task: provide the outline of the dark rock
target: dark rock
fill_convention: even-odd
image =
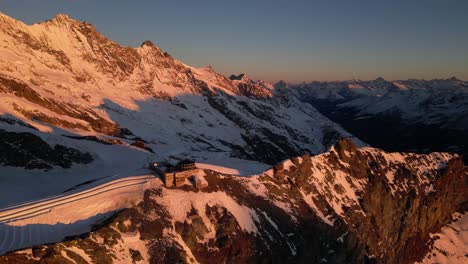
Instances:
[[[344,162],[348,162],[350,158],[355,155],[357,151],[357,147],[350,138],[343,138],[339,140],[338,140],[334,146],[334,148],[337,152],[340,159],[346,161]]]
[[[229,79],[232,80],[242,80],[242,78],[243,78],[245,74],[234,75],[234,74],[230,76]]]
[[[70,168],[73,162],[85,164],[92,162],[93,160],[92,156],[88,153],[83,153],[75,149],[60,145],[56,145],[52,147],[39,137],[31,133],[24,132],[22,133],[8,132],[0,129],[0,164],[7,166],[24,167],[28,169],[50,169],[54,166],[59,166],[65,168]]]
[[[131,143],[131,146],[134,146],[148,151],[152,153],[154,153],[154,152],[144,141],[138,140]]]
[[[118,139],[107,139],[95,136],[77,136],[63,135],[66,137],[79,140],[87,140],[92,141],[106,145],[120,145],[124,144],[124,142]]]
[[[79,123],[75,123],[54,117],[48,116],[40,112],[27,110],[17,105],[14,105],[16,111],[20,112],[28,118],[50,124],[58,127],[76,129],[91,130],[112,136],[119,135],[121,131],[118,125],[101,117],[91,109],[86,109],[80,106],[59,102],[51,98],[46,98],[42,96],[33,89],[24,83],[20,81],[3,77],[0,77],[0,92],[11,93],[18,97],[23,98],[34,104],[41,106],[55,113],[88,122],[89,126],[85,126]]]

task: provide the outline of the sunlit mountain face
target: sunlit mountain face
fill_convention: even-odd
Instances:
[[[240,73],[226,77],[210,67],[199,68],[184,64],[148,40],[136,48],[122,46],[108,39],[92,25],[61,14],[47,21],[28,25],[0,12],[0,263],[367,263],[463,263],[468,260],[466,247],[468,170],[464,163],[468,123],[468,83],[459,79],[387,81],[381,78],[371,81],[316,82],[293,85],[283,81],[273,84]]]

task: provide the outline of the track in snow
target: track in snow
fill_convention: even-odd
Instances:
[[[74,235],[89,231],[91,225],[102,220],[117,210],[128,207],[142,198],[145,190],[160,185],[160,180],[151,175],[145,175],[114,179],[115,177],[106,178],[107,182],[94,182],[89,186],[83,186],[78,190],[39,200],[8,207],[0,210],[0,254],[10,251],[35,245],[59,241],[67,236]]]

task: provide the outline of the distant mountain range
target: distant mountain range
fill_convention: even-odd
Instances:
[[[468,101],[468,82],[459,80],[455,78],[439,80],[418,80],[388,81],[381,78],[371,81],[321,82],[315,82],[298,85],[293,87],[299,99],[316,107],[323,114],[341,125],[346,129],[367,143],[391,151],[406,151],[424,153],[435,151],[445,151],[461,153],[468,158]]]

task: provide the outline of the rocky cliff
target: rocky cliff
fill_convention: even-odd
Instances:
[[[411,263],[422,260],[431,247],[431,235],[453,220],[454,212],[465,213],[467,208],[466,202],[468,171],[458,155],[435,153],[427,155],[388,153],[372,148],[357,148],[350,140],[342,140],[326,153],[313,157],[306,155],[286,161],[259,175],[250,177],[234,177],[205,169],[205,176],[208,186],[199,192],[188,184],[180,189],[166,188],[147,190],[140,203],[134,207],[119,212],[89,233],[70,238],[63,242],[10,253],[0,258],[1,262],[8,263],[15,262],[34,263],[38,262],[83,263],[95,262],[100,263],[218,263],[222,262],[239,263],[324,263]]]

